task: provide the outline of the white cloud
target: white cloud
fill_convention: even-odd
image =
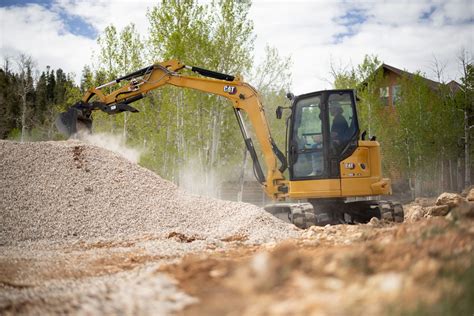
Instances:
[[[453,1],[436,0],[344,1],[269,1],[255,0],[249,16],[254,20],[257,37],[255,56],[262,59],[265,43],[277,47],[282,56],[293,56],[293,93],[302,93],[332,87],[324,79],[329,79],[330,61],[358,64],[365,54],[377,54],[380,59],[389,64],[412,71],[420,70],[431,76],[430,66],[434,55],[442,62],[447,62],[446,79],[458,79],[459,75],[456,58],[461,47],[474,52],[474,4],[473,0]],[[95,40],[69,33],[61,18],[61,13],[80,17],[100,32],[108,25],[113,23],[119,30],[129,23],[134,23],[144,38],[147,32],[146,10],[154,5],[156,1],[59,0],[55,0],[50,9],[31,4],[27,6],[0,8],[1,32],[1,48],[0,57],[13,56],[21,51],[30,55],[38,61],[38,68],[43,69],[47,65],[80,75],[83,66],[91,63],[91,50],[98,50]],[[347,26],[347,11],[356,16],[351,19],[362,23],[352,26]],[[355,33],[345,37],[337,37],[338,34],[348,34],[350,30]]]
[[[77,36],[67,32],[64,24],[60,19],[58,14],[39,5],[33,4],[25,6],[0,8],[1,32],[0,40],[1,44],[0,58],[16,58],[20,52],[31,56],[38,64],[38,68],[42,70],[48,65],[55,69],[61,68],[67,72],[73,72],[80,75],[83,66],[88,60],[91,52],[95,45],[95,41],[81,36]]]
[[[375,54],[385,63],[411,71],[422,70],[428,77],[435,78],[431,68],[434,55],[439,61],[447,63],[445,74],[445,80],[458,79],[459,75],[456,57],[463,46],[470,52],[474,51],[474,30],[473,26],[474,4],[471,0],[446,2],[441,0],[365,1],[322,1],[270,2],[255,1],[252,13],[258,38],[257,47],[260,52],[266,43],[277,47],[283,55],[291,54],[293,61],[293,91],[298,94],[332,87],[328,81],[331,62],[356,65],[362,61],[365,54]],[[341,17],[351,10],[358,10],[367,19],[355,28],[356,34],[335,41],[335,35],[347,33],[348,29],[342,25]],[[425,13],[426,19],[420,19]],[[277,20],[278,29],[274,28]]]
[[[143,34],[147,32],[148,25],[146,15],[147,9],[153,7],[156,3],[155,1],[145,0],[120,0],[116,1],[104,0],[56,0],[56,6],[69,14],[81,17],[90,24],[94,26],[99,32],[103,31],[105,27],[111,24],[120,29],[131,23],[134,23],[138,31]]]

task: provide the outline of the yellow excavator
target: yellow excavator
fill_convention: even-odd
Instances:
[[[368,222],[372,217],[397,222],[403,221],[403,207],[398,203],[380,198],[391,193],[391,180],[382,177],[380,147],[375,138],[365,141],[365,133],[360,133],[357,114],[355,94],[353,90],[326,90],[295,96],[290,93],[286,96],[291,100],[291,107],[278,107],[276,112],[277,118],[282,118],[283,109],[290,111],[287,121],[286,154],[279,149],[272,138],[259,94],[254,88],[239,77],[192,66],[188,66],[175,59],[154,64],[87,91],[80,101],[58,116],[55,124],[64,135],[71,136],[81,130],[92,131],[92,113],[98,109],[111,115],[126,111],[139,112],[129,104],[141,99],[150,91],[166,85],[193,89],[221,96],[230,100],[247,149],[253,162],[254,173],[267,195],[275,202],[265,207],[268,212],[301,228],[318,225]],[[261,149],[264,165],[264,169],[243,120],[242,111],[246,113]],[[109,93],[103,93],[106,87],[112,88],[115,84],[116,89]],[[184,74],[186,70],[199,74],[191,76]],[[288,169],[288,180],[283,174]]]

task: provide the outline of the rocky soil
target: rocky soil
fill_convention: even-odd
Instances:
[[[39,314],[206,315],[447,315],[473,314],[474,273],[473,264],[474,230],[474,190],[467,190],[464,196],[447,193],[436,199],[420,199],[406,206],[406,220],[400,225],[372,219],[369,224],[316,227],[303,231],[279,221],[255,206],[190,195],[153,173],[113,153],[78,141],[28,143],[0,142],[0,314]]]

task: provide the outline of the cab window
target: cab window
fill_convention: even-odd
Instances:
[[[354,108],[351,94],[347,92],[331,93],[328,99],[328,106],[330,129],[330,142],[332,147],[342,150],[352,138],[356,131],[356,127],[354,123]]]

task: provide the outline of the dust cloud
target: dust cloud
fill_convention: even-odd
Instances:
[[[89,144],[111,151],[134,163],[138,163],[143,150],[138,148],[133,148],[127,145],[125,140],[122,136],[113,134],[103,133],[92,134],[88,133],[81,133],[78,138],[82,141]]]
[[[221,180],[215,170],[211,170],[207,171],[202,169],[201,164],[198,159],[189,159],[179,171],[179,180],[178,184],[179,188],[187,192],[192,194],[210,197],[218,198],[219,193],[218,186]]]

